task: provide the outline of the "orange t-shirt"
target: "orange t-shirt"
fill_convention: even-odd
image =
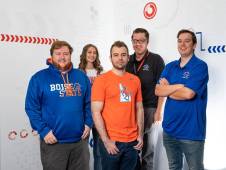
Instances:
[[[109,71],[96,78],[92,87],[92,91],[91,100],[94,101],[103,101],[104,103],[102,113],[102,115],[109,138],[114,141],[124,142],[128,142],[136,140],[138,135],[138,129],[136,117],[136,102],[141,102],[142,100],[141,86],[139,78],[127,72],[123,76],[119,76],[112,72],[113,71]]]

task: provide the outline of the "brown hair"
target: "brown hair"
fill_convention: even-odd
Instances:
[[[127,51],[128,56],[129,55],[129,51],[127,45],[122,41],[115,41],[112,45],[110,49],[110,56],[112,56],[112,51],[113,47],[117,47],[122,48],[120,47],[125,47]]]
[[[144,33],[148,43],[149,41],[149,33],[146,29],[142,28],[136,28],[133,32],[131,38],[132,40],[133,38],[133,34],[140,33]]]
[[[85,73],[86,65],[87,65],[86,56],[88,49],[91,47],[95,48],[97,56],[96,55],[96,59],[93,63],[94,68],[97,70],[97,74],[99,74],[103,71],[103,67],[101,66],[99,58],[99,54],[98,50],[96,46],[92,44],[88,44],[84,46],[81,54],[80,57],[79,69],[83,70]]]
[[[197,40],[196,36],[194,32],[187,29],[182,29],[178,32],[177,37],[178,39],[180,35],[180,34],[184,33],[188,33],[192,36],[192,40],[193,44],[197,44]]]
[[[58,40],[54,42],[53,43],[50,49],[50,55],[52,56],[53,55],[53,51],[56,49],[58,49],[64,46],[68,47],[70,54],[72,54],[73,50],[73,49],[70,44],[65,41],[60,41]]]

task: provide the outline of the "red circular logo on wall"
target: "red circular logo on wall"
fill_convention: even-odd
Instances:
[[[157,11],[157,7],[155,3],[151,2],[150,2],[145,5],[143,13],[144,13],[144,17],[147,19],[151,19],[155,17]]]

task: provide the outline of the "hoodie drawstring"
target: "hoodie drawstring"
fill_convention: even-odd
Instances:
[[[66,81],[64,77],[65,74],[61,73],[62,78],[63,78],[65,90],[66,90],[66,96],[74,96],[74,91],[71,84],[70,84],[68,76],[68,73],[66,73]]]

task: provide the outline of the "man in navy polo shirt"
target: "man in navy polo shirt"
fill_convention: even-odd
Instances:
[[[196,36],[192,31],[183,29],[179,31],[177,35],[178,41],[178,50],[181,56],[179,60],[174,61],[167,64],[160,78],[159,83],[156,87],[155,92],[156,96],[165,96],[167,99],[165,106],[163,122],[163,140],[168,159],[169,169],[172,170],[181,170],[183,166],[183,154],[184,154],[190,170],[204,170],[203,159],[206,128],[206,116],[207,94],[208,71],[208,67],[206,63],[195,56],[194,52],[197,42]]]

